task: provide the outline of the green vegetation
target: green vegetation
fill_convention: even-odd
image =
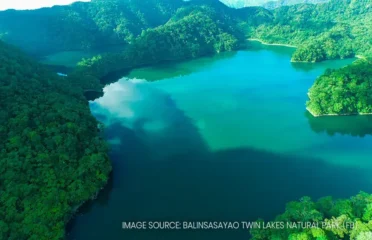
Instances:
[[[298,0],[290,1],[280,1],[276,4],[289,4],[291,5],[269,10],[259,7],[251,7],[240,9],[233,9],[229,8],[217,0],[195,0],[191,1],[175,0],[146,0],[142,1],[120,0],[107,1],[101,0],[95,0],[89,3],[76,3],[72,5],[32,11],[6,11],[0,13],[0,38],[17,46],[28,52],[38,55],[45,55],[53,52],[88,49],[103,49],[113,45],[131,45],[141,36],[143,31],[154,30],[160,34],[159,26],[165,31],[171,27],[169,23],[183,16],[180,12],[191,11],[186,9],[198,7],[210,8],[217,16],[210,17],[210,12],[205,16],[209,19],[198,24],[217,25],[225,25],[222,29],[226,32],[227,28],[238,29],[244,32],[247,38],[256,38],[268,43],[288,44],[298,46],[298,50],[294,54],[292,61],[316,62],[331,59],[347,58],[357,55],[372,56],[372,8],[369,0],[332,0],[326,3],[316,5],[312,4],[301,4],[293,5]],[[208,34],[221,34],[216,32],[201,32],[203,38],[209,38]],[[220,50],[231,49],[231,46],[219,46]],[[232,36],[220,36],[221,41]]]
[[[355,63],[344,68],[336,70],[327,70],[325,74],[319,77],[309,91],[309,97],[310,99],[307,103],[307,108],[313,115],[318,116],[322,115],[363,114],[372,113],[372,62],[364,59],[356,61]]]
[[[271,21],[265,22],[253,29],[250,33],[252,38],[258,38],[269,43],[276,43],[289,44],[299,46],[291,61],[317,62],[329,59],[335,59],[351,57],[357,55],[368,56],[372,56],[372,7],[369,0],[351,1],[353,0],[333,0],[328,3],[316,5],[303,4],[279,8],[272,11],[273,17]]]
[[[352,42],[354,37],[349,33],[347,28],[344,27],[340,29],[335,28],[325,33],[320,35],[313,40],[307,42],[299,47],[293,55],[292,57],[292,61],[295,62],[301,61],[306,62],[319,62],[328,59],[341,59],[354,57],[355,55]]]
[[[111,167],[107,154],[107,148],[99,133],[98,123],[91,114],[86,100],[76,82],[72,85],[68,78],[59,77],[25,56],[16,49],[0,42],[0,167],[0,239],[37,240],[64,239],[65,231],[65,224],[77,208],[85,201],[92,198],[106,183]]]
[[[137,51],[148,54],[140,58],[151,59],[156,61],[160,60],[173,60],[193,58],[224,51],[230,51],[238,49],[244,41],[244,35],[235,28],[233,22],[229,17],[206,5],[195,6],[180,8],[172,19],[166,24],[157,28],[144,31],[134,44]]]
[[[207,5],[196,5],[178,9],[165,25],[142,31],[138,36],[131,38],[131,43],[123,52],[98,56],[82,61],[76,70],[66,78],[59,77],[26,57],[15,49],[0,42],[0,94],[2,98],[0,105],[0,119],[2,124],[0,128],[0,163],[1,167],[0,172],[0,239],[49,239],[60,239],[64,237],[65,224],[79,205],[96,194],[106,183],[111,167],[108,159],[106,146],[99,136],[98,122],[91,116],[87,102],[82,93],[86,91],[102,91],[101,79],[113,72],[163,61],[180,60],[218,52],[238,49],[244,41],[244,35],[234,26],[233,21],[229,16]],[[65,44],[56,41],[57,49]],[[33,45],[31,41],[24,44]],[[76,39],[71,41],[78,44]],[[26,15],[34,12],[25,12]]]
[[[28,52],[37,55],[43,55],[61,51],[78,50],[104,47],[109,45],[128,44],[144,30],[156,27],[166,23],[175,12],[177,8],[184,4],[182,0],[143,0],[139,1],[125,0],[94,0],[88,3],[78,2],[68,6],[56,6],[52,8],[48,8],[30,11],[18,11],[8,10],[0,13],[0,37],[5,41],[15,45]]]
[[[101,89],[100,83],[105,83],[102,79],[113,73],[166,61],[174,61],[194,58],[223,51],[229,51],[241,48],[245,42],[243,33],[238,30],[233,24],[229,24],[232,20],[229,16],[219,12],[210,6],[204,5],[199,6],[192,6],[179,9],[175,15],[164,25],[153,29],[149,29],[141,33],[125,51],[119,53],[99,55],[90,59],[85,59],[79,63],[75,72],[70,75],[72,79],[75,79],[87,89]]]
[[[317,202],[313,202],[309,197],[303,197],[299,202],[291,202],[287,204],[286,212],[276,217],[275,222],[283,222],[283,227],[260,229],[256,228],[251,230],[252,240],[282,240],[286,239],[293,240],[336,240],[340,239],[361,240],[368,240],[372,239],[372,195],[362,192],[357,195],[348,199],[341,199],[335,200],[330,197],[321,198]],[[306,223],[311,223],[311,227],[304,227]],[[269,223],[264,223],[260,220],[261,224],[268,226]],[[297,223],[295,228],[293,223]],[[298,224],[299,221],[304,225]]]

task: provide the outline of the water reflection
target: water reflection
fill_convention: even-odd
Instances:
[[[105,95],[91,103],[92,113],[102,122],[107,126],[108,141],[114,143],[113,147],[121,145],[124,140],[116,132],[120,124],[125,129],[131,129],[136,135],[150,150],[154,154],[158,154],[159,159],[165,158],[164,154],[171,155],[175,153],[194,151],[197,149],[207,149],[192,122],[184,113],[177,108],[170,96],[162,92],[151,87],[146,83],[140,80],[129,80],[125,78],[116,83],[109,85],[104,89]]]
[[[357,59],[355,58],[348,58],[350,59],[336,60],[330,60],[317,63],[309,63],[295,62],[291,62],[292,67],[297,70],[306,72],[310,72],[318,69],[321,68],[327,69],[328,68],[334,69],[338,69],[343,67],[352,63]]]
[[[253,41],[248,41],[248,50],[254,52],[265,50],[267,50],[275,52],[277,54],[288,58],[289,57],[295,52],[296,48],[284,46],[276,45],[269,45],[263,44],[258,41],[255,41],[251,40]]]
[[[332,116],[318,117],[314,117],[308,112],[306,112],[305,115],[312,130],[317,133],[321,133],[326,132],[329,136],[333,136],[336,134],[356,136],[363,137],[367,135],[372,135],[372,116],[366,116],[368,115],[360,116]]]
[[[173,78],[188,75],[198,71],[202,69],[205,70],[219,60],[225,60],[233,58],[238,52],[223,52],[216,55],[196,59],[192,60],[192,65],[188,62],[174,62],[174,61],[170,64],[166,62],[149,67],[134,69],[128,74],[126,76],[129,78],[136,78],[145,79],[148,81],[154,81]]]
[[[284,210],[285,203],[305,195],[315,198],[327,195],[338,197],[347,197],[361,190],[372,191],[367,169],[334,165],[321,159],[298,157],[245,147],[216,151],[210,151],[194,122],[183,113],[169,95],[140,82],[124,79],[105,88],[106,95],[92,104],[92,113],[107,125],[106,137],[111,143],[112,149],[110,156],[113,162],[113,174],[109,185],[96,201],[88,203],[81,209],[80,214],[70,225],[68,238],[80,240],[109,239],[170,239],[215,239],[248,239],[248,231],[128,231],[121,229],[121,221],[253,221],[260,217],[270,219]]]

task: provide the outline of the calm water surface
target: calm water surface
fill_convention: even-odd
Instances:
[[[279,47],[262,47],[254,50],[223,54],[182,63],[165,64],[133,71],[125,78],[106,87],[104,97],[90,103],[93,114],[107,126],[106,137],[111,145],[111,156],[114,170],[108,186],[95,201],[87,203],[68,227],[69,239],[233,239],[248,239],[248,231],[146,231],[121,229],[121,222],[129,221],[252,221],[258,218],[270,219],[284,211],[285,203],[305,195],[315,199],[323,196],[348,197],[362,190],[372,192],[370,173],[372,169],[372,118],[368,116],[314,118],[305,111],[307,91],[317,77],[327,68],[339,68],[353,61],[349,60],[328,62],[317,64],[290,64],[291,49]]]

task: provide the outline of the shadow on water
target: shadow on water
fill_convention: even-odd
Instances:
[[[248,41],[248,51],[255,52],[266,50],[268,50],[277,54],[281,56],[289,57],[294,53],[296,49],[291,47],[283,46],[271,45],[267,45],[263,44],[258,41]]]
[[[89,101],[94,101],[94,100],[99,98],[103,96],[105,94],[101,91],[98,91],[93,89],[91,90],[85,90],[83,94],[84,94],[84,95],[88,102]]]
[[[82,207],[78,215],[69,225],[68,230],[69,234],[68,239],[89,240],[100,239],[189,239],[247,239],[249,235],[246,230],[206,230],[202,231],[192,230],[173,231],[155,230],[123,230],[120,225],[124,221],[253,221],[259,218],[270,219],[284,211],[285,205],[288,201],[295,200],[305,195],[315,198],[330,195],[337,197],[348,197],[362,190],[372,192],[367,170],[333,165],[319,159],[290,156],[249,148],[240,148],[214,152],[210,151],[194,123],[171,101],[168,106],[172,106],[172,122],[161,134],[146,129],[146,119],[139,118],[129,127],[119,122],[109,125],[106,131],[107,140],[115,140],[110,154],[113,164],[113,174],[107,188],[99,195],[97,200],[89,202]]]
[[[45,64],[46,67],[51,70],[51,71],[65,74],[69,74],[72,70],[73,72],[73,68],[64,66],[62,65],[49,65]]]
[[[320,68],[326,69],[329,68],[334,69],[338,69],[346,66],[352,63],[357,59],[355,58],[348,58],[350,59],[334,60],[329,60],[321,62],[314,63],[298,62],[291,62],[292,67],[297,70],[306,72],[310,72],[316,70]]]
[[[132,69],[126,68],[121,69],[116,71],[113,71],[100,78],[100,83],[104,85],[107,85],[116,82],[116,81],[124,76],[128,75],[131,70]]]
[[[206,69],[214,64],[220,60],[225,60],[233,58],[238,52],[223,52],[218,54],[217,54],[187,61],[168,61],[154,65],[155,66],[134,69],[125,77],[132,78],[145,79],[148,81],[157,81],[159,80],[173,78],[181,76],[189,75],[202,69]],[[153,74],[155,70],[157,74]]]
[[[306,110],[305,115],[308,120],[310,127],[313,131],[317,133],[321,133],[326,132],[329,136],[333,136],[336,134],[364,137],[367,135],[372,135],[372,116],[366,116],[368,115],[360,116],[336,116],[314,117],[308,112]]]

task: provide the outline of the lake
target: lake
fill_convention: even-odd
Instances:
[[[93,115],[106,125],[105,136],[111,147],[110,155],[113,163],[113,172],[107,187],[101,192],[97,199],[84,205],[68,227],[68,239],[90,240],[95,239],[248,239],[248,230],[122,230],[122,222],[129,221],[252,221],[262,218],[268,221],[283,212],[287,202],[306,196],[316,199],[323,196],[348,197],[362,191],[372,192],[370,173],[372,169],[372,116],[326,117],[314,118],[305,109],[307,93],[317,76],[321,75],[326,68],[341,68],[354,60],[330,61],[316,64],[290,63],[290,57],[293,49],[282,47],[272,47],[260,45],[250,50],[223,54],[180,63],[171,63],[133,70],[129,75],[104,89],[105,96],[90,103]]]

